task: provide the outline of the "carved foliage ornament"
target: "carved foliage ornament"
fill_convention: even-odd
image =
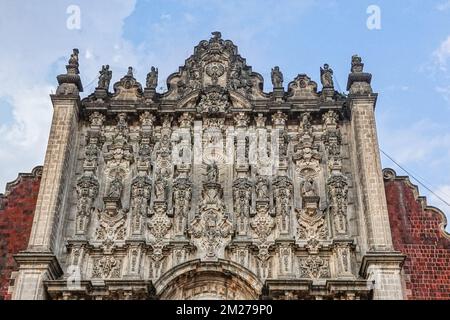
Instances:
[[[310,278],[314,279],[321,278],[327,278],[330,276],[329,269],[329,263],[327,260],[316,255],[311,255],[306,258],[300,259],[300,267],[299,265],[300,273],[300,278]]]
[[[77,192],[78,198],[77,209],[76,234],[82,234],[86,231],[90,216],[94,209],[93,205],[94,201],[98,195],[99,188],[99,184],[97,180],[94,176],[89,176],[83,175],[78,179],[77,186]]]
[[[104,279],[111,278],[120,278],[121,261],[116,259],[112,256],[108,255],[94,260],[94,265],[92,275],[93,278],[100,278]]]

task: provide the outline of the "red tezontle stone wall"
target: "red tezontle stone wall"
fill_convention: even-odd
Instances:
[[[5,194],[0,194],[0,300],[11,298],[7,291],[10,284],[11,273],[17,270],[17,265],[12,256],[27,247],[33,221],[35,207],[37,199],[41,177],[42,167],[35,167],[31,174],[19,174],[18,178],[13,182],[7,184]]]
[[[426,206],[426,198],[418,196],[418,189],[409,181],[408,177],[397,177],[392,169],[383,170],[385,181],[385,188],[393,240],[395,249],[407,255],[403,268],[406,299],[450,299],[450,236],[444,234],[445,217],[441,211],[435,208]]]

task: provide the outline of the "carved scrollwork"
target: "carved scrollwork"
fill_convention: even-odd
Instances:
[[[319,278],[329,278],[330,276],[329,264],[328,260],[317,255],[311,255],[305,258],[300,258],[299,266],[300,276],[302,278],[318,279]]]
[[[215,114],[222,113],[226,113],[230,107],[230,103],[228,93],[219,87],[215,86],[210,87],[203,93],[197,106],[197,112],[202,113]]]
[[[113,256],[108,255],[94,260],[94,264],[92,274],[92,278],[99,278],[103,279],[116,278],[120,278],[121,274],[121,266],[122,262]]]
[[[142,231],[142,227],[143,221],[148,214],[149,207],[151,196],[151,180],[146,176],[137,176],[133,181],[131,187],[131,197],[132,229],[132,234],[140,234]]]
[[[348,184],[347,178],[341,174],[336,174],[329,177],[327,184],[328,195],[330,204],[330,212],[333,218],[334,223],[333,223],[335,232],[338,234],[345,234],[347,231],[347,206]]]
[[[253,184],[246,178],[237,178],[233,184],[233,189],[234,211],[235,213],[237,230],[238,234],[247,234],[247,227],[248,219],[250,215],[251,203],[251,197]]]
[[[273,197],[276,215],[280,218],[280,231],[283,233],[288,233],[290,228],[289,224],[291,212],[292,204],[292,190],[293,188],[291,180],[285,176],[278,176],[273,182]]]
[[[77,192],[78,198],[77,207],[76,230],[76,234],[85,234],[90,220],[91,215],[94,211],[94,202],[98,195],[99,189],[99,185],[98,181],[96,177],[91,175],[83,175],[78,179],[77,184]]]

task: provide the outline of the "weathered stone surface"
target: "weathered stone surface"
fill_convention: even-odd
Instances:
[[[284,91],[282,74],[278,67],[272,69],[273,92],[263,92],[263,78],[249,67],[230,40],[223,40],[219,32],[214,32],[210,40],[201,41],[184,65],[167,79],[168,90],[163,93],[155,92],[159,70],[153,66],[147,76],[145,90],[134,76],[132,67],[113,87],[115,93],[109,93],[110,69],[104,65],[96,91],[80,102],[78,92],[82,87],[74,77],[78,75],[78,57],[75,50],[68,67],[68,74],[58,77],[61,89],[52,97],[55,111],[31,238],[27,251],[16,256],[20,264],[14,298],[52,299],[192,299],[209,298],[232,299],[255,299],[261,296],[282,299],[306,298],[327,299],[398,299],[403,297],[400,272],[404,256],[393,248],[377,142],[374,112],[376,97],[370,86],[370,74],[362,73],[363,65],[359,57],[353,57],[348,97],[334,90],[333,71],[326,63],[321,70],[322,91],[317,91],[317,84],[306,75],[298,75]]]

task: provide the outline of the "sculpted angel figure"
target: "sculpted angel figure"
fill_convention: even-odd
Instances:
[[[214,161],[212,164],[208,164],[206,172],[207,182],[217,182],[218,178],[218,168],[216,163]]]
[[[316,193],[314,181],[311,177],[303,182],[302,189],[302,196],[305,197],[312,197],[317,196],[317,191]]]
[[[123,185],[121,180],[119,176],[117,175],[111,182],[107,195],[108,197],[113,198],[120,198],[122,193]]]
[[[283,75],[278,66],[275,66],[272,70],[271,74],[271,78],[272,82],[274,88],[282,88],[283,86]]]
[[[333,71],[329,66],[328,64],[324,64],[324,65],[323,69],[322,67],[320,68],[321,76],[321,82],[324,88],[332,88],[334,87],[333,76]]]
[[[100,74],[98,82],[98,89],[106,89],[106,91],[109,87],[112,76],[112,71],[109,70],[109,65],[103,65],[101,71],[99,71]]]
[[[146,83],[146,87],[150,89],[156,89],[158,82],[158,69],[153,66],[152,66],[150,71],[147,76]]]

